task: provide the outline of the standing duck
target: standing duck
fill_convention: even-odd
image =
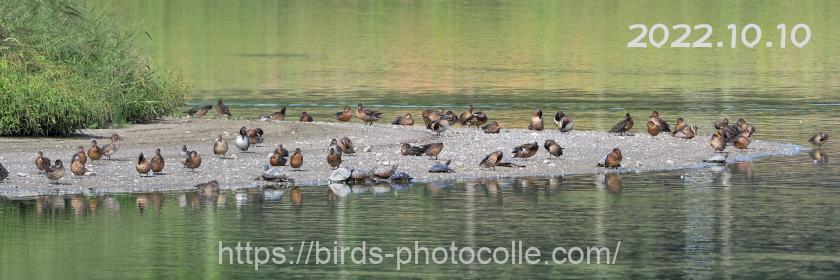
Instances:
[[[314,118],[305,111],[303,111],[300,116],[299,119],[300,122],[313,122],[314,120]]]
[[[119,134],[113,133],[111,137],[111,142],[103,147],[101,147],[103,154],[109,159],[107,160],[111,160],[111,156],[115,154],[119,150],[121,142],[123,139],[118,135]]]
[[[652,121],[649,121],[647,124],[647,131],[652,137],[653,138],[659,134],[661,130],[661,127]]]
[[[485,157],[480,163],[479,166],[481,167],[490,168],[495,171],[495,166],[502,162],[501,161],[503,157],[503,152],[501,151],[495,151]]]
[[[184,112],[185,113],[189,116],[192,117],[198,117],[200,118],[206,115],[213,106],[211,105],[207,105],[203,106],[199,106],[193,107]]]
[[[444,143],[431,143],[421,146],[422,147],[420,148],[424,150],[424,154],[431,157],[434,157],[434,159],[438,159],[438,156],[441,152],[444,147]]]
[[[450,125],[449,121],[445,119],[441,119],[432,123],[431,128],[436,134],[436,135],[440,136],[441,133],[449,129]]]
[[[300,148],[296,148],[296,149],[293,155],[291,156],[289,164],[296,171],[300,171],[300,167],[302,166],[303,162],[303,156],[302,156]]]
[[[633,128],[634,124],[634,122],[632,118],[629,113],[626,113],[624,120],[621,121],[614,125],[609,132],[614,133],[619,133],[619,135],[625,135],[629,130]]]
[[[343,154],[353,154],[355,153],[354,146],[351,140],[347,137],[343,137],[338,140],[337,144],[340,149],[339,151]]]
[[[161,154],[161,152],[159,148],[157,148],[153,157],[150,163],[153,174],[160,174],[164,168],[165,164],[165,161]]]
[[[814,135],[814,136],[809,139],[809,142],[820,149],[821,149],[821,146],[827,142],[829,137],[827,133],[823,132],[821,132]]]
[[[79,176],[83,176],[87,171],[85,164],[81,162],[81,159],[79,154],[77,153],[72,157],[71,162],[71,173],[75,175],[74,176],[78,177]]]
[[[554,119],[555,125],[556,125],[558,129],[561,133],[565,133],[570,131],[573,130],[574,125],[571,117],[567,116],[563,111],[559,111],[555,114]]]
[[[327,156],[327,160],[328,164],[333,168],[331,169],[335,169],[339,167],[342,161],[341,156],[341,152],[337,150],[341,149],[336,146],[329,146],[329,151]]]
[[[286,106],[283,106],[280,111],[275,112],[270,116],[271,120],[278,121],[283,121],[285,118],[286,110]]]
[[[264,131],[260,128],[256,128],[252,129],[249,129],[245,132],[248,137],[248,141],[250,145],[255,145],[261,143],[263,143],[263,137]]]
[[[140,173],[141,178],[142,177],[146,177],[150,171],[151,167],[149,161],[145,158],[143,153],[140,153],[136,166],[136,169],[138,173]]]
[[[229,118],[232,117],[231,111],[230,110],[228,106],[223,103],[222,99],[218,99],[217,101],[216,108],[216,113],[220,116],[225,118]]]
[[[669,124],[663,119],[660,116],[658,111],[652,111],[652,112],[649,117],[650,117],[649,121],[651,121],[656,125],[658,126],[660,131],[663,132],[671,132]]]
[[[598,163],[597,166],[600,167],[612,168],[616,168],[620,167],[621,162],[623,158],[622,155],[621,150],[618,148],[614,148],[611,153],[608,154],[604,160],[604,163]]]
[[[499,123],[495,121],[491,123],[480,127],[486,134],[498,134],[500,131],[500,125],[498,124]]]
[[[742,150],[748,149],[748,145],[749,146],[751,141],[749,137],[748,138],[746,134],[739,134],[734,140],[733,144],[737,149]]]
[[[347,106],[345,106],[343,110],[335,113],[335,118],[340,122],[347,122],[351,120],[353,116],[353,112],[351,108]]]
[[[287,151],[280,146],[270,155],[269,160],[269,164],[272,166],[283,166],[285,165],[287,161],[286,156],[288,156],[288,151]],[[283,153],[285,150],[285,156]]]
[[[368,109],[365,109],[361,103],[359,103],[356,112],[357,117],[365,123],[372,125],[373,122],[378,121],[382,113],[380,112]]]
[[[443,119],[444,115],[442,108],[441,107],[438,111],[427,109],[422,112],[422,117],[423,119],[427,129],[431,129],[432,124],[437,121],[441,119]]]
[[[44,156],[42,151],[38,151],[37,154],[35,161],[35,164],[39,174],[45,172],[50,167],[52,163],[50,159]]]
[[[98,145],[96,140],[92,140],[92,143],[90,148],[88,149],[87,154],[88,158],[92,160],[100,160],[102,156],[103,152],[101,149]]]
[[[721,130],[717,130],[712,136],[710,140],[710,144],[716,152],[721,152],[725,150],[727,143],[722,134],[721,135]]]
[[[201,156],[195,151],[190,151],[189,155],[185,161],[184,165],[192,171],[193,171],[194,173],[195,169],[199,168],[202,162]]]
[[[393,125],[412,126],[413,126],[414,122],[410,113],[406,113],[404,116],[400,116],[396,118],[394,122],[392,122]]]
[[[76,154],[77,155],[79,156],[79,161],[80,161],[82,165],[86,164],[88,158],[86,154],[83,146],[78,146],[78,150]],[[72,161],[71,164],[72,166]]]
[[[744,135],[748,138],[751,138],[752,136],[755,132],[755,127],[748,123],[747,123],[745,119],[741,118],[740,117],[736,123],[738,130],[738,134]]]
[[[544,129],[542,116],[543,112],[540,108],[536,108],[535,112],[533,114],[530,122],[528,128],[530,130],[541,131]]]
[[[513,148],[512,153],[514,158],[529,158],[535,155],[539,149],[539,146],[537,142],[532,142],[534,143],[527,143]]]
[[[676,119],[676,123],[673,133],[672,131],[672,135],[675,134],[685,128],[688,127],[685,121],[682,117],[680,117]]]
[[[54,165],[47,167],[45,171],[47,178],[53,182],[57,182],[64,177],[65,173],[65,169],[61,160],[57,159],[54,164]]]
[[[549,158],[553,157],[552,156],[556,158],[557,157],[561,156],[563,153],[563,148],[558,143],[553,140],[549,139],[544,142],[544,147],[548,152],[550,154]]]
[[[235,146],[240,149],[241,152],[247,152],[250,146],[250,141],[248,136],[247,135],[247,131],[245,127],[244,126],[240,128],[239,133],[236,138],[235,141]]]
[[[214,154],[218,157],[225,158],[228,151],[229,146],[227,142],[222,138],[222,135],[218,135],[217,139],[214,143],[213,148]],[[184,151],[186,151],[186,146],[184,146]]]

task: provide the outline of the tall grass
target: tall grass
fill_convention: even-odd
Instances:
[[[155,71],[155,67],[134,49],[139,39],[147,39],[146,35],[125,31],[98,12],[83,9],[73,0],[1,0],[0,5],[0,135],[66,135],[82,128],[107,126],[114,123],[133,122],[146,122],[169,114],[182,105],[186,88],[182,78],[175,73]]]

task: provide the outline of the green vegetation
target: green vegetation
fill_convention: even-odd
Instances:
[[[103,127],[114,123],[135,122],[146,122],[171,113],[183,104],[186,87],[181,77],[168,72],[159,72],[134,49],[138,39],[147,37],[120,29],[98,12],[86,11],[71,0],[0,0],[0,135],[67,135],[81,128]]]

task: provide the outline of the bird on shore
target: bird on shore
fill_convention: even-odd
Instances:
[[[340,148],[339,152],[342,154],[355,154],[355,151],[354,146],[350,138],[346,137],[342,137],[337,141],[338,148]]]
[[[495,151],[485,157],[480,163],[479,165],[480,167],[491,168],[489,169],[495,170],[495,168],[501,161],[503,157],[503,152],[501,151]]]
[[[305,111],[303,111],[300,116],[299,119],[300,122],[313,122],[314,120],[314,118]]]
[[[710,144],[715,151],[716,152],[721,152],[725,150],[727,143],[727,142],[724,138],[721,132],[721,130],[717,130],[712,136],[710,140]]]
[[[655,140],[655,136],[656,136],[660,133],[661,129],[661,127],[654,122],[652,121],[648,121],[647,124],[647,131]]]
[[[442,132],[446,131],[450,128],[450,124],[448,120],[446,119],[440,119],[440,120],[433,122],[431,126],[431,130],[435,132],[437,136],[440,136]]]
[[[263,137],[264,131],[260,128],[252,128],[254,129],[249,129],[245,132],[248,137],[248,141],[250,145],[254,145],[258,144],[263,143],[264,139]]]
[[[544,147],[549,154],[549,158],[554,157],[558,157],[562,155],[563,153],[563,148],[556,141],[549,139],[544,142]]]
[[[239,136],[238,134],[235,140],[235,146],[242,152],[247,152],[250,146],[250,141],[248,135],[247,137],[247,132],[246,127],[242,126],[239,131]]]
[[[94,160],[100,160],[103,154],[102,150],[98,145],[96,140],[92,140],[92,143],[87,152],[87,155],[89,159]]]
[[[733,146],[734,146],[738,149],[743,150],[747,149],[751,142],[750,138],[745,134],[741,134],[737,136],[733,142]]]
[[[687,139],[691,139],[695,137],[697,129],[697,127],[695,126],[686,126],[682,128],[673,132],[672,136],[679,138]]]
[[[626,113],[625,118],[621,121],[616,124],[611,128],[609,132],[613,133],[617,133],[620,135],[625,135],[629,130],[633,128],[634,124],[633,118],[631,117],[629,113]]]
[[[196,170],[195,169],[199,168],[202,162],[201,156],[195,151],[190,151],[189,155],[184,164],[189,169],[194,172]]]
[[[222,117],[227,118],[233,117],[228,106],[223,103],[222,99],[218,99],[217,102],[215,109],[217,114]]]
[[[739,118],[736,123],[739,135],[743,135],[746,137],[751,139],[753,134],[755,133],[755,127],[753,126],[744,119],[743,118]]]
[[[109,159],[107,160],[111,160],[111,156],[118,152],[120,148],[122,139],[117,133],[113,133],[111,136],[111,142],[105,146],[101,147],[103,154]]]
[[[57,159],[52,166],[47,167],[45,171],[47,178],[51,181],[55,183],[56,183],[64,177],[65,173],[65,169],[61,160]]]
[[[328,152],[330,148],[335,148],[336,152],[340,154],[342,152],[338,145],[338,141],[336,138],[332,138],[330,143],[328,147]]]
[[[455,173],[455,171],[450,168],[450,166],[451,160],[448,160],[444,163],[442,163],[438,162],[432,165],[429,170],[428,172],[433,173]]]
[[[428,109],[424,110],[421,114],[427,129],[431,129],[433,123],[444,118],[444,113],[442,108],[439,108],[437,111]]]
[[[723,120],[716,122],[714,126],[720,133],[721,138],[724,142],[731,143],[735,140],[736,136],[740,134],[740,131],[737,124],[730,124],[728,118],[724,118]]]
[[[72,174],[77,177],[82,176],[87,172],[87,170],[85,164],[81,162],[80,154],[76,153],[78,154],[74,154],[71,160],[71,167],[70,169]]]
[[[661,118],[658,111],[652,111],[649,117],[649,121],[651,121],[656,125],[658,126],[660,131],[663,132],[671,132],[670,126],[669,125],[665,120]]]
[[[536,108],[532,116],[529,124],[528,127],[529,130],[542,131],[544,128],[542,115],[543,115],[541,108]]]
[[[275,150],[270,156],[269,159],[269,164],[272,166],[284,166],[287,162],[288,151],[282,148],[282,145],[276,149]],[[285,150],[285,156],[283,153]]]
[[[474,106],[470,105],[468,112],[464,113],[459,119],[460,125],[465,125],[469,127],[474,126],[478,128],[487,123],[489,117],[485,113],[478,111],[479,112],[474,111]]]
[[[52,163],[50,159],[44,156],[42,151],[38,151],[36,155],[35,164],[39,174],[45,172],[50,167]]]
[[[184,112],[185,113],[189,116],[192,117],[198,117],[200,118],[206,115],[213,106],[211,105],[207,105],[203,106],[199,106],[193,107]]]
[[[678,117],[676,120],[676,122],[674,130],[671,135],[675,134],[688,126],[684,119],[682,117]]]
[[[463,126],[468,124],[467,122],[469,118],[471,118],[473,114],[474,110],[473,104],[472,106],[470,103],[468,110],[460,115],[458,119],[460,124]]]
[[[351,108],[349,106],[345,106],[342,111],[336,112],[335,115],[336,120],[340,121],[341,122],[347,122],[351,120],[353,116],[353,112]]]
[[[498,134],[500,131],[500,126],[497,121],[493,121],[492,123],[481,126],[481,129],[487,134]]]
[[[357,107],[356,113],[357,117],[365,123],[372,125],[373,122],[378,121],[382,113],[380,112],[368,109],[365,109],[362,103],[359,103]]]
[[[608,154],[605,158],[603,163],[598,163],[597,166],[600,167],[612,168],[616,168],[620,167],[621,162],[623,158],[622,155],[621,150],[618,148],[614,148],[611,153]]]
[[[400,151],[401,155],[406,156],[421,156],[425,151],[425,149],[421,147],[417,146],[411,146],[411,145],[407,143],[403,143],[402,142]]]
[[[78,150],[76,154],[77,155],[79,156],[79,160],[83,165],[87,163],[87,158],[88,158],[85,152],[84,147],[80,145],[79,147],[78,145]],[[72,161],[71,164],[72,166]]]
[[[161,173],[165,166],[165,161],[161,154],[160,148],[157,148],[153,157],[150,163],[153,174],[157,174]]]
[[[289,163],[291,167],[292,167],[294,171],[300,171],[300,167],[302,166],[303,162],[303,157],[300,148],[296,148],[295,152],[294,153],[291,157]]]
[[[329,146],[329,151],[327,157],[327,161],[330,166],[334,169],[338,168],[341,164],[342,160],[340,151],[337,150],[341,149],[336,146],[331,146],[330,148]]]
[[[286,112],[286,106],[283,106],[280,111],[274,112],[274,113],[270,115],[271,120],[278,121],[284,121]]]
[[[512,153],[514,158],[529,158],[533,156],[538,152],[539,148],[539,146],[537,142],[532,142],[534,143],[527,143],[513,148]]]
[[[281,157],[287,157],[289,156],[289,152],[288,150],[284,148],[282,144],[278,144],[278,146],[275,150],[275,153],[279,155]]]
[[[437,142],[439,143],[432,143],[421,146],[422,147],[420,148],[424,150],[424,154],[430,157],[432,157],[436,160],[444,147],[443,143]]]
[[[138,173],[139,173],[141,177],[145,177],[148,176],[149,171],[150,173],[151,167],[149,161],[145,158],[143,153],[140,153],[138,160],[136,164],[136,169]]]
[[[414,122],[410,113],[406,113],[405,115],[397,117],[392,123],[393,125],[412,126],[413,126]]]
[[[458,123],[459,120],[457,116],[450,110],[444,114],[444,119],[448,121],[451,124]]]
[[[558,111],[554,116],[554,120],[555,124],[560,132],[563,133],[573,130],[574,124],[572,118],[567,115],[562,111]]]
[[[818,149],[821,149],[822,145],[826,143],[827,142],[829,137],[827,133],[823,132],[821,132],[816,134],[808,140],[811,144],[818,147]]]
[[[7,179],[9,174],[8,170],[0,163],[0,181],[3,181]]]
[[[225,158],[228,151],[229,147],[228,143],[223,139],[222,135],[219,135],[214,143],[213,148],[214,154],[218,157]],[[184,146],[184,150],[186,153],[186,146]]]

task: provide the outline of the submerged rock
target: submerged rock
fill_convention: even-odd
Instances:
[[[713,163],[722,165],[726,163],[726,160],[728,156],[728,153],[717,153],[713,155],[708,159],[702,161],[709,163]]]

